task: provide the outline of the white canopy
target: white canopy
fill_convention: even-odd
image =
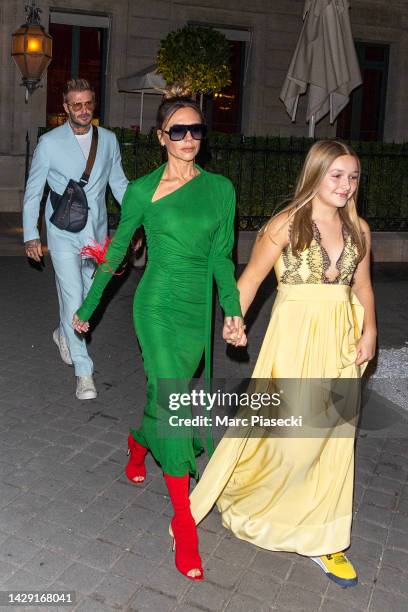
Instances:
[[[160,74],[156,73],[156,65],[151,65],[130,76],[117,79],[117,84],[119,92],[140,93],[141,95],[140,114],[140,118],[139,122],[141,131],[143,126],[143,110],[144,94],[162,95],[162,89],[166,86],[166,82]]]

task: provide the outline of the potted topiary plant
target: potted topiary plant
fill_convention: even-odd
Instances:
[[[186,26],[181,29],[169,33],[165,39],[161,41],[161,46],[156,60],[157,70],[169,84],[179,82],[186,85],[191,89],[192,93],[199,94],[201,107],[204,94],[216,93],[231,83],[229,62],[231,53],[230,45],[224,35],[211,27]]]

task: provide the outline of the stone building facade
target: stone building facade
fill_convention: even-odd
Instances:
[[[169,32],[190,23],[211,25],[227,33],[229,38],[244,40],[245,44],[240,132],[247,135],[307,135],[307,126],[304,120],[305,102],[300,102],[296,124],[291,122],[279,98],[281,86],[302,25],[303,0],[174,0],[37,0],[43,25],[48,31],[50,22],[103,25],[107,35],[107,44],[104,92],[104,125],[127,127],[138,123],[140,99],[138,94],[118,92],[117,79],[134,73],[153,63],[162,38]],[[24,184],[26,133],[28,129],[32,152],[38,128],[46,123],[47,92],[46,75],[43,80],[44,87],[36,91],[25,105],[20,75],[10,56],[11,34],[24,20],[24,0],[2,0],[0,5],[1,59],[0,84],[0,211],[20,211]],[[363,43],[387,46],[388,62],[384,100],[383,140],[401,142],[408,138],[408,5],[407,0],[351,0],[351,19],[354,39]],[[147,130],[152,124],[159,97],[145,96],[144,126]],[[316,136],[336,135],[336,124],[332,127],[325,118],[317,127]]]

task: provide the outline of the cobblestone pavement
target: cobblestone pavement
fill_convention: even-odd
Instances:
[[[77,594],[75,607],[43,607],[38,609],[102,612],[113,610],[167,612],[293,610],[338,612],[346,610],[408,612],[408,413],[381,395],[381,387],[374,389],[366,406],[356,457],[355,517],[350,555],[359,571],[360,584],[344,591],[326,579],[317,566],[302,556],[264,551],[235,538],[221,526],[218,514],[214,510],[199,528],[201,549],[207,579],[202,583],[190,583],[175,570],[168,532],[171,509],[159,468],[147,458],[148,477],[145,486],[135,487],[123,478],[127,431],[140,417],[144,405],[145,383],[140,353],[134,335],[131,318],[131,296],[141,272],[134,270],[116,293],[93,334],[90,349],[95,361],[98,399],[82,403],[74,398],[74,371],[61,362],[51,336],[57,321],[57,305],[50,260],[41,272],[30,267],[24,257],[0,257],[1,323],[2,351],[0,355],[0,590],[73,590]],[[406,346],[408,274],[406,268],[383,267],[376,276],[380,329],[380,346],[385,350],[398,350]],[[250,332],[251,342],[247,356],[231,359],[219,339],[221,318],[217,316],[214,370],[221,376],[249,376],[266,325],[272,301],[271,286],[265,285]],[[385,413],[388,426],[380,432],[374,430]]]

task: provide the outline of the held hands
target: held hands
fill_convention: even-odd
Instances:
[[[222,332],[223,338],[226,342],[235,346],[235,347],[247,345],[247,337],[245,333],[245,326],[242,318],[237,316],[232,317],[228,316],[224,318],[223,334]]]
[[[374,357],[376,348],[376,332],[366,331],[362,335],[356,346],[357,354],[356,365],[360,365],[371,360]]]
[[[28,257],[39,263],[40,263],[43,256],[42,247],[41,243],[39,239],[35,239],[24,242],[24,244],[27,257]]]
[[[72,325],[75,330],[79,333],[83,333],[88,331],[90,326],[88,321],[83,321],[78,318],[77,314],[73,315]]]

